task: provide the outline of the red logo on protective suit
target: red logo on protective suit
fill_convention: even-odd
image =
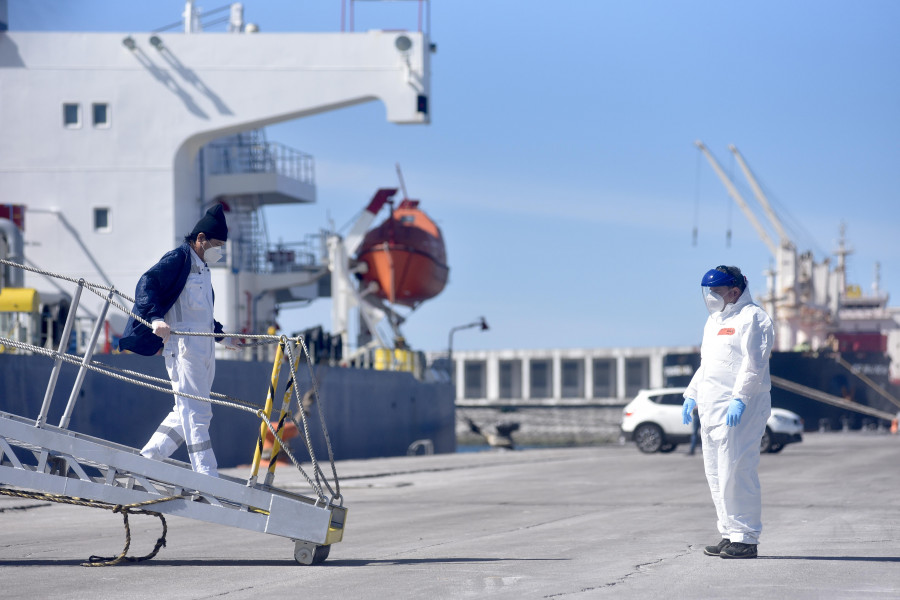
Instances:
[[[732,335],[736,332],[734,328],[722,328],[718,333],[718,335]]]

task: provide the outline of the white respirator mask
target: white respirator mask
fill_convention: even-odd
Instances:
[[[204,251],[204,261],[208,263],[216,263],[222,260],[224,256],[224,246],[212,246]]]
[[[707,288],[700,290],[705,292],[703,297],[708,310],[711,315],[723,310],[725,306],[725,302],[723,297]]]

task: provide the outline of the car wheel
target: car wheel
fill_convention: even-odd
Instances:
[[[663,434],[661,428],[655,424],[645,423],[638,426],[634,434],[634,439],[639,450],[645,453],[654,453],[660,450],[663,445]]]
[[[664,443],[660,448],[659,451],[662,453],[670,453],[674,451],[677,447],[677,444],[668,443]]]
[[[761,439],[760,448],[761,453],[771,452],[771,450],[773,444],[772,437],[772,433],[769,427],[767,426],[763,435]]]
[[[777,453],[783,450],[784,446],[783,444],[773,443],[770,445],[769,452],[772,453]]]

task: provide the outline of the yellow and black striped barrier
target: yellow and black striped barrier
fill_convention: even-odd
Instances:
[[[286,338],[282,336],[277,349],[274,361],[272,373],[267,395],[265,406],[263,410],[266,420],[263,420],[260,426],[259,436],[254,451],[254,455],[251,472],[250,483],[255,483],[257,479],[263,448],[264,440],[268,429],[266,421],[270,418],[274,401],[275,389],[279,380],[281,367],[285,350]]]

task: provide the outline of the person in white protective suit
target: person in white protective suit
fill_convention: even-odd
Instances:
[[[716,513],[721,540],[715,545],[705,547],[704,554],[726,558],[755,558],[761,530],[761,492],[758,474],[761,441],[771,409],[769,360],[774,340],[774,329],[771,319],[751,298],[746,279],[737,267],[720,266],[705,273],[700,284],[710,315],[705,325],[701,349],[701,363],[684,394],[683,422],[690,425],[694,407],[698,407],[705,470]]]
[[[174,406],[142,449],[141,455],[158,460],[170,456],[185,441],[193,471],[217,476],[217,463],[210,439],[209,428],[212,416],[212,406],[208,400],[215,375],[214,343],[218,340],[233,350],[237,346],[231,337],[169,335],[173,332],[222,333],[222,326],[213,317],[214,296],[208,262],[218,262],[222,257],[223,247],[227,239],[227,226],[221,205],[216,205],[207,212],[180,246],[165,255],[141,277],[136,289],[134,313],[152,324],[152,330],[131,317],[119,344],[120,348],[146,355],[157,354],[161,348],[174,393]],[[191,398],[186,395],[195,396],[206,400]]]

